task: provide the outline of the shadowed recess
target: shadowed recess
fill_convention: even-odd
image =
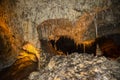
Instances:
[[[95,55],[96,50],[96,46],[95,41],[90,40],[92,41],[85,41],[79,44],[76,44],[74,40],[75,39],[72,39],[66,36],[61,36],[57,41],[51,40],[50,41],[51,45],[52,43],[52,47],[53,47],[58,51],[62,52],[66,54],[70,54],[74,52],[83,53],[90,53],[88,54],[94,53]]]
[[[26,43],[22,48],[21,52],[17,58],[17,60],[12,64],[13,65],[9,67],[1,70],[0,73],[0,80],[22,80],[28,77],[31,72],[38,70],[38,64],[39,66],[38,59],[39,61],[38,57],[39,59],[39,53],[35,47],[31,44],[30,43]]]
[[[59,52],[63,52],[65,54],[70,54],[74,52],[83,53],[85,53],[97,55],[96,50],[96,44],[97,46],[97,43],[100,48],[101,52],[102,52],[100,56],[104,56],[108,58],[114,59],[118,59],[116,58],[120,57],[120,40],[119,42],[120,38],[120,34],[109,34],[111,35],[106,35],[98,38],[94,40],[84,41],[79,44],[76,44],[74,41],[74,39],[72,39],[67,36],[61,36],[57,41],[51,40],[50,39],[50,43],[51,43],[53,48]]]
[[[103,56],[115,59],[119,57],[120,55],[120,40],[119,42],[120,38],[120,34],[109,34],[111,35],[107,35],[97,38],[96,41],[97,45],[98,44],[102,52],[102,54]]]

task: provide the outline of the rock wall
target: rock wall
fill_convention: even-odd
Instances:
[[[2,28],[0,31],[0,69],[9,66],[15,62],[17,54],[16,47],[20,44],[10,45],[15,43],[13,42],[18,39],[20,43],[21,44],[27,41],[33,44],[35,47],[40,48],[40,43],[39,38],[42,38],[38,35],[37,28],[40,24],[46,20],[51,19],[59,19],[61,18],[70,20],[72,25],[80,18],[82,14],[86,13],[90,14],[94,12],[95,9],[104,8],[106,8],[106,10],[104,10],[97,15],[95,17],[89,29],[85,32],[84,36],[85,40],[92,39],[96,38],[95,37],[95,27],[98,27],[98,36],[100,36],[113,33],[120,33],[120,23],[119,21],[120,17],[120,13],[119,8],[120,10],[119,0],[0,0],[0,28]],[[3,27],[2,23],[5,23],[3,24],[8,26],[4,27],[9,29],[9,31],[6,31]],[[41,34],[44,35],[44,34],[45,33]],[[10,41],[12,40],[13,38],[13,41]],[[17,42],[15,41],[15,42],[16,44]],[[4,38],[3,36],[4,34]]]
[[[19,40],[17,40],[7,25],[0,20],[0,70],[3,68],[7,67],[11,65],[13,64],[11,63],[14,63],[16,59],[16,57],[19,53],[20,44]]]
[[[99,28],[98,28],[99,30],[98,31],[99,35],[103,35],[111,33],[111,31],[116,32],[120,32],[119,20],[120,16],[119,6],[119,0],[0,0],[0,21],[2,22],[9,27],[16,39],[19,39],[22,44],[25,41],[31,42],[35,46],[38,48],[40,48],[40,43],[38,37],[37,29],[36,29],[39,24],[46,20],[51,19],[63,18],[68,19],[72,22],[74,22],[85,12],[89,13],[91,14],[95,8],[101,8],[106,7],[111,9],[108,9],[97,15],[96,22],[95,22]],[[95,38],[95,31],[94,24],[92,24],[90,28],[84,35],[85,37],[85,39],[90,39]],[[101,27],[101,26],[105,26],[106,27]],[[100,20],[100,24],[99,22],[98,20]],[[108,23],[112,23],[112,25],[110,24]],[[115,24],[115,26],[111,26]],[[111,27],[108,26],[110,25]],[[109,27],[109,31],[108,29]],[[0,54],[2,54],[1,52]]]
[[[108,7],[112,4],[111,0],[63,0],[31,0],[27,1],[23,0],[0,0],[0,19],[6,20],[5,21],[7,25],[12,28],[14,33],[16,34],[20,34],[20,35],[22,38],[22,40],[28,41],[32,43],[37,47],[39,48],[40,47],[39,43],[38,36],[36,28],[39,24],[45,20],[50,19],[62,18],[66,18],[70,20],[71,21],[76,21],[84,12],[88,12],[90,13],[92,12],[94,8],[99,7]],[[88,34],[92,32],[90,32],[85,33]],[[94,30],[91,31],[94,32]]]

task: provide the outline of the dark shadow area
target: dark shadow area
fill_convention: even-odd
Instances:
[[[106,57],[115,59],[119,57],[120,55],[120,34],[111,34],[109,35],[103,36],[99,38],[96,39],[96,43],[98,44],[102,52],[102,55]]]
[[[87,44],[83,42],[84,43],[79,44],[78,47],[77,52],[82,53],[94,54],[95,56],[96,52],[96,43],[94,42],[87,43]],[[89,42],[89,41],[88,40],[88,42]]]
[[[25,57],[23,58],[18,60],[11,66],[7,68],[1,70],[3,71],[0,71],[0,80],[22,80],[28,77],[30,73],[38,69],[36,69],[37,65],[37,62],[34,62],[29,59],[29,57]]]
[[[88,41],[87,45],[86,42],[80,43],[81,44],[76,44],[74,41],[74,39],[71,39],[66,36],[61,36],[56,42],[53,40],[52,40],[49,42],[53,45],[51,46],[57,49],[57,51],[61,51],[66,54],[70,54],[74,52],[83,53],[88,53],[89,54],[94,53],[95,55],[96,51],[96,46],[95,42],[90,42]]]
[[[0,4],[3,4],[1,3],[5,0],[0,0]]]
[[[63,53],[68,54],[72,53],[76,51],[76,45],[74,41],[74,40],[71,39],[65,36],[61,36],[57,41],[56,44],[56,48],[58,51],[62,51]]]
[[[98,44],[100,48],[100,49],[102,52],[101,56],[106,56],[104,57],[115,59],[119,57],[120,55],[120,34],[111,34],[109,35],[103,36],[98,38],[94,41],[86,41],[81,43],[77,45],[74,41],[74,39],[71,39],[66,36],[61,36],[56,42],[53,40],[52,40],[49,42],[53,45],[51,46],[58,51],[61,51],[66,54],[70,54],[74,52],[83,53],[85,53],[97,55],[96,52],[96,45]]]

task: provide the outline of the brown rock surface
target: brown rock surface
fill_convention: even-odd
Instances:
[[[39,69],[39,62],[40,56],[38,55],[40,55],[36,48],[32,45],[30,43],[26,43],[23,47],[23,51],[22,49],[21,52],[17,58],[17,60],[9,67],[1,70],[3,71],[0,71],[0,80],[22,80],[28,77],[31,72],[36,71]]]
[[[17,56],[19,52],[19,48],[17,47],[20,47],[20,43],[19,43],[18,39],[14,38],[16,37],[12,32],[8,26],[2,21],[0,19],[0,70],[3,68],[10,66],[14,61],[15,63],[16,57]]]

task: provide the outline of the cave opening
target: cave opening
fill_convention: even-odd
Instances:
[[[120,55],[120,40],[119,42],[120,38],[120,34],[118,33],[114,34],[111,34],[100,37],[96,39],[96,42],[99,46],[102,52],[102,55],[108,58],[117,59]]]
[[[91,41],[92,40],[88,41],[84,41],[80,43],[79,44],[75,43],[75,40],[70,38],[67,36],[61,36],[57,41],[53,40],[48,41],[51,43],[52,47],[58,51],[63,52],[65,54],[71,54],[75,52],[80,53],[94,54],[94,56],[104,56],[108,58],[117,59],[120,55],[120,50],[119,52],[120,48],[120,41],[119,43],[120,38],[120,34],[109,34],[111,35],[107,35],[97,38],[96,39]],[[98,55],[97,50],[97,45],[98,45],[101,51],[100,55]]]
[[[77,44],[74,40],[75,39],[72,39],[67,36],[61,36],[57,41],[53,40],[50,40],[50,42],[53,48],[54,48],[58,51],[60,51],[64,53],[65,54],[70,54],[76,52],[80,53],[84,53],[93,54],[91,53],[95,54],[96,52],[96,46],[95,41],[85,41],[81,43]]]

